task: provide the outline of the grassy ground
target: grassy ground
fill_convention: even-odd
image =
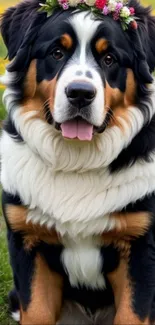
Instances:
[[[12,276],[11,269],[9,263],[9,259],[7,247],[6,232],[6,230],[4,220],[2,216],[1,205],[0,207],[0,325],[11,325],[15,324],[10,318],[8,312],[8,303],[7,299],[8,293],[12,286]],[[0,74],[4,73],[5,67],[5,62],[2,58],[6,57],[6,53],[3,43],[2,45],[1,37],[0,40]],[[1,84],[0,87],[0,127],[3,119],[4,120],[6,114],[4,108],[2,104],[2,97],[4,89],[4,88]],[[0,195],[1,197],[1,193],[0,191]]]
[[[0,324],[3,325],[13,325],[15,324],[9,316],[8,311],[8,304],[7,297],[8,293],[12,287],[12,276],[10,266],[8,262],[9,260],[7,247],[6,238],[6,231],[4,223],[2,219],[2,217],[0,217]]]
[[[8,293],[12,286],[12,277],[11,270],[9,264],[9,260],[7,247],[6,236],[6,230],[3,218],[1,217],[2,213],[1,212],[1,207],[0,210],[0,325],[15,325],[15,324],[10,318],[8,314],[7,309],[8,305],[7,298]],[[0,122],[4,119],[5,115],[5,113],[4,109],[2,105],[2,94],[4,89],[0,86]],[[16,0],[10,0],[6,1],[6,5],[5,4],[4,0],[0,0],[0,12],[2,11],[5,6],[8,6],[8,4],[12,4],[19,1]],[[142,0],[143,5],[152,5],[154,9],[155,9],[155,0]],[[0,57],[4,58],[6,53],[5,50],[4,46],[3,46],[0,38]],[[0,73],[1,75],[4,70],[4,61],[0,58]],[[154,11],[155,14],[155,10]]]

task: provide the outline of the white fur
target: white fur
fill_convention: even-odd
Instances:
[[[20,311],[15,311],[17,312],[12,312],[11,317],[12,315],[12,317],[16,322],[20,322]]]
[[[68,173],[63,171],[55,172],[51,166],[47,166],[38,155],[32,152],[27,144],[15,143],[4,131],[1,142],[2,162],[2,183],[5,190],[12,193],[18,192],[24,204],[30,206],[30,210],[38,208],[41,212],[39,222],[43,222],[44,214],[46,222],[50,220],[56,224],[57,229],[62,233],[70,234],[71,237],[81,233],[84,236],[96,233],[100,233],[106,229],[111,228],[111,223],[109,223],[108,214],[121,209],[129,203],[134,202],[139,199],[155,190],[155,157],[153,156],[153,161],[150,163],[140,161],[136,163],[132,167],[124,169],[116,173],[110,174],[107,168],[99,169],[82,173],[72,172]],[[116,225],[112,219],[112,225]]]
[[[103,276],[101,272],[102,268],[102,260],[98,246],[93,237],[90,237],[85,239],[81,239],[77,242],[72,239],[68,239],[63,242],[66,248],[62,254],[62,261],[65,267],[68,274],[71,285],[78,287],[79,283],[82,287],[83,285],[93,288],[91,289],[100,288],[100,289],[105,287],[105,281]]]
[[[92,55],[89,55],[89,59],[87,52],[87,47],[101,22],[91,19],[91,14],[84,12],[82,12],[72,16],[69,21],[76,33],[79,43],[79,48],[77,48],[74,54],[67,64],[63,72],[58,80],[56,88],[56,93],[54,105],[54,118],[56,122],[61,123],[69,119],[70,119],[68,100],[65,91],[66,88],[71,82],[81,80],[87,82],[91,82],[96,89],[96,96],[91,106],[91,113],[89,121],[92,125],[98,126],[102,125],[105,117],[104,104],[104,98],[103,83],[99,74],[97,71],[97,65]],[[90,71],[93,77],[91,80],[85,76],[86,71]],[[82,76],[77,76],[76,73],[79,70],[83,72]]]
[[[9,72],[6,70],[4,75],[2,76],[0,76],[0,83],[4,84],[6,86],[10,85],[13,81],[14,83],[16,79],[17,81],[17,74],[14,72]]]
[[[124,126],[124,134],[119,127],[115,126],[105,130],[104,134],[96,134],[91,142],[80,142],[64,140],[59,132],[45,122],[38,119],[29,119],[35,115],[36,111],[29,112],[21,116],[19,107],[14,113],[13,118],[17,129],[21,134],[28,145],[32,150],[40,155],[47,165],[50,165],[54,171],[61,171],[68,172],[73,171],[84,172],[89,170],[98,169],[108,166],[131,141],[141,128],[144,122],[143,114],[135,107],[130,107],[128,111],[128,116],[130,123],[130,125],[120,118],[121,122]]]

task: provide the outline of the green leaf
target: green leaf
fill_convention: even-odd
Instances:
[[[130,17],[124,19],[124,22],[127,24],[129,24],[134,20],[133,17],[130,16]]]

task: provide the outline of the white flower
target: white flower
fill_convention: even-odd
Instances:
[[[81,2],[78,0],[69,0],[68,2],[70,7],[75,7]]]
[[[108,5],[108,7],[109,11],[114,12],[116,8],[117,4],[118,3],[114,0],[109,0]]]
[[[85,0],[85,3],[89,6],[94,6],[94,5],[96,1],[97,0]]]
[[[121,11],[120,13],[120,17],[124,18],[128,18],[130,15],[130,11],[128,7],[126,6],[124,6]]]

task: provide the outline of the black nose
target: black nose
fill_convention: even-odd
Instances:
[[[94,99],[96,94],[96,90],[94,86],[90,83],[89,82],[85,82],[77,81],[78,82],[73,82],[68,85],[65,90],[68,99],[71,104],[79,108],[79,109],[86,106],[90,105]]]

